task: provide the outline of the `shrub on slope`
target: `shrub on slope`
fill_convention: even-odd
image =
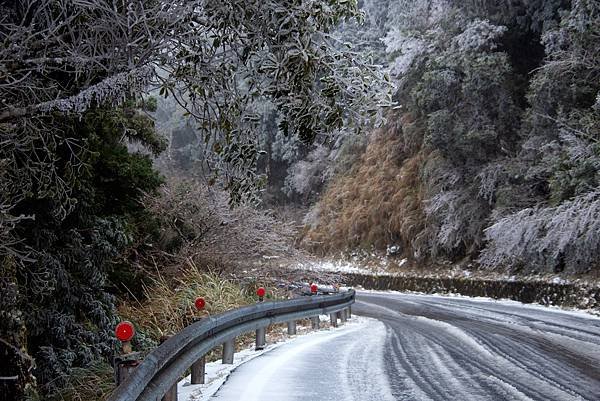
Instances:
[[[319,253],[325,253],[357,247],[372,247],[383,248],[391,244],[401,244],[407,247],[418,232],[422,230],[424,218],[422,203],[422,191],[419,179],[419,172],[425,159],[425,154],[421,152],[409,157],[404,154],[402,137],[396,128],[389,128],[374,133],[359,163],[345,175],[333,180],[307,218],[307,229],[303,237],[303,243],[310,249]]]

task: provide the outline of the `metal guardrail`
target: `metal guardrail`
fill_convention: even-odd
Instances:
[[[288,322],[288,331],[291,321],[295,333],[295,320],[317,316],[321,314],[330,314],[332,324],[337,325],[337,314],[344,322],[347,316],[346,312],[356,299],[354,289],[334,295],[319,295],[282,301],[264,302],[240,308],[200,320],[188,326],[177,334],[171,337],[147,355],[135,370],[120,384],[106,401],[160,401],[170,390],[190,367],[212,349],[222,344],[232,344],[232,340],[240,334],[257,330],[257,346],[259,342],[259,332],[264,338],[264,329],[271,324]],[[319,323],[313,321],[313,327]]]

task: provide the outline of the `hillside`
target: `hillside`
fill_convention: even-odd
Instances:
[[[399,247],[400,254],[420,265],[468,260],[485,269],[507,269],[526,274],[538,272],[590,273],[598,268],[600,237],[599,147],[600,127],[600,21],[597,1],[551,2],[524,2],[522,7],[495,7],[489,3],[406,2],[399,21],[386,32],[387,56],[397,84],[395,112],[389,112],[386,126],[370,135],[368,146],[353,169],[334,177],[308,216],[304,244],[315,253],[330,254],[357,248],[386,250],[390,246]]]

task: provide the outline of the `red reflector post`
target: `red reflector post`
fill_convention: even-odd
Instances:
[[[318,291],[318,286],[315,284],[311,284],[310,289],[312,294],[316,294]]]
[[[206,303],[204,299],[205,298],[199,297],[195,300],[195,303],[194,303],[197,310],[203,310],[206,304]]]
[[[127,342],[131,340],[135,335],[135,331],[134,327],[132,323],[128,321],[122,321],[116,326],[115,330],[115,334],[118,339],[122,342]]]
[[[266,293],[266,291],[264,287],[259,287],[256,292],[257,295],[261,301],[262,301]]]

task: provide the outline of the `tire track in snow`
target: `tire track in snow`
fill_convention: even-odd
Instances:
[[[510,305],[510,311],[500,311],[494,302],[478,301],[479,304],[487,305],[488,307],[467,304],[464,299],[457,299],[458,303],[445,303],[435,300],[422,301],[422,304],[434,308],[441,308],[447,310],[449,314],[460,310],[464,314],[468,310],[470,316],[477,316],[481,319],[497,324],[503,324],[529,327],[533,329],[538,328],[547,333],[553,333],[559,335],[565,335],[570,338],[586,341],[600,346],[600,338],[598,334],[600,330],[600,318],[590,315],[586,317],[584,321],[566,311],[548,308],[541,310],[539,306],[523,305],[520,311],[516,306]],[[560,318],[562,322],[553,321]],[[594,330],[590,331],[590,325]],[[411,302],[416,305],[419,303]]]
[[[383,401],[395,401],[388,378],[385,372],[385,368],[383,364],[383,353],[385,344],[388,334],[384,325],[379,322],[374,322],[368,333],[376,340],[364,343],[359,341],[350,342],[345,349],[339,350],[342,356],[339,366],[339,376],[344,395],[343,400],[352,401],[361,401],[374,398]]]
[[[403,332],[404,345],[399,341],[400,336],[395,336],[396,344],[392,344],[392,349],[399,354],[401,360],[408,361],[403,363],[405,368],[428,395],[431,399],[438,400],[456,399],[457,393],[465,393],[472,397],[486,386],[469,379],[464,379],[470,383],[459,387],[451,385],[459,383],[453,378],[446,382],[440,381],[440,377],[451,377],[459,372],[466,372],[465,377],[475,376],[462,369],[452,372],[442,372],[431,369],[432,361],[427,359],[432,357],[431,352],[431,347],[427,342],[436,345],[437,349],[454,350],[456,354],[472,354],[473,349],[485,354],[491,358],[495,357],[491,352],[461,330],[446,323],[418,316],[406,315],[389,308],[380,305],[370,304],[369,307],[373,307],[386,312],[388,317],[382,320],[395,329],[397,333]],[[451,334],[451,336],[434,336],[435,330],[431,330],[431,325],[435,329],[441,329]],[[462,346],[467,345],[467,349],[456,351],[457,345]],[[454,340],[455,345],[447,340],[455,338],[463,339],[463,342]],[[475,363],[477,368],[485,370],[485,365]],[[448,358],[453,358],[447,351]],[[453,391],[448,391],[448,388],[453,388]],[[461,366],[458,362],[454,366]],[[388,318],[393,315],[393,319]],[[422,328],[427,325],[427,329]],[[471,361],[472,366],[475,361]]]
[[[387,374],[391,377],[407,377],[406,383],[409,387],[404,389],[403,393],[396,394],[401,399],[417,399],[425,401],[440,399],[442,395],[421,373],[419,366],[415,363],[414,358],[409,358],[409,352],[404,347],[397,334],[394,334],[390,354],[394,361],[394,365],[395,371]],[[407,397],[416,397],[414,398],[405,398]]]
[[[478,341],[478,336],[444,322],[421,316],[410,316],[411,320],[415,320],[439,328],[438,332],[430,332],[424,335],[434,342],[450,350],[458,350],[459,354],[470,355],[469,363],[477,367],[481,372],[485,372],[503,382],[513,381],[513,388],[520,392],[519,396],[531,396],[537,399],[568,400],[582,399],[578,394],[568,391],[558,383],[545,377],[534,368],[528,366],[493,344],[488,342],[485,337],[481,338],[483,344]],[[513,342],[512,352],[520,356],[523,352],[516,352]],[[445,336],[442,332],[448,332],[451,336]],[[511,377],[506,376],[507,372],[511,372]],[[493,333],[493,330],[488,330],[487,334]],[[524,375],[525,379],[517,379]],[[421,327],[416,330],[423,331]],[[516,370],[521,375],[516,375]],[[535,384],[531,385],[532,379]],[[483,354],[484,358],[480,359]],[[479,375],[476,371],[475,375]]]
[[[544,364],[536,364],[526,360],[532,358],[533,353],[528,353],[522,348],[517,348],[513,342],[504,342],[504,347],[502,347],[502,340],[496,339],[495,342],[489,341],[482,337],[481,340],[487,342],[487,346],[500,356],[507,362],[506,370],[511,373],[511,377],[506,377],[506,372],[503,376],[503,381],[512,380],[512,387],[517,388],[527,388],[529,392],[538,394],[537,398],[541,399],[564,400],[580,400],[584,398],[581,395],[565,387],[556,381],[541,372],[541,369],[548,370],[548,366]]]
[[[476,400],[596,400],[600,399],[600,359],[596,350],[600,340],[600,320],[591,316],[527,307],[520,308],[513,303],[505,307],[502,303],[474,301],[471,305],[468,300],[403,294],[370,294],[360,294],[361,304],[356,304],[355,312],[379,319],[398,334],[390,346],[398,354],[398,358],[409,360],[401,363],[405,371],[410,371],[416,382],[429,397],[435,400],[453,399]],[[424,383],[428,380],[437,380],[436,384]],[[392,375],[398,368],[388,369]]]
[[[552,310],[547,311],[529,306],[523,309],[533,314],[537,324],[528,322],[520,312],[518,319],[523,321],[521,325],[514,324],[514,316],[508,313],[501,314],[502,320],[495,321],[485,318],[475,321],[469,321],[471,335],[478,338],[482,342],[492,345],[488,339],[490,333],[502,340],[498,334],[502,333],[504,337],[512,338],[510,342],[503,341],[505,346],[503,355],[513,355],[515,361],[519,361],[523,367],[532,372],[540,371],[538,377],[542,377],[568,393],[573,397],[583,397],[579,389],[583,377],[589,376],[596,386],[600,379],[600,369],[590,369],[600,357],[600,348],[597,344],[600,339],[598,331],[594,337],[588,326],[582,327],[581,320],[571,318],[568,313]],[[565,327],[551,320],[557,317],[569,317],[571,321],[575,321],[575,327],[581,327],[581,332],[574,328],[556,330],[557,327]],[[482,307],[468,308],[469,312],[475,311],[477,316],[488,315]],[[554,378],[573,377],[573,383],[558,383]],[[594,323],[600,323],[595,317],[591,316],[585,322],[594,327]],[[451,311],[451,306],[440,304],[441,308]],[[538,319],[542,313],[546,316],[543,321]],[[458,324],[460,328],[467,329],[466,325]],[[585,350],[587,355],[581,354],[581,350]],[[465,309],[462,301],[460,309]],[[486,302],[495,308],[495,304]],[[535,369],[542,365],[544,369]],[[555,358],[547,358],[550,354]],[[426,302],[429,306],[432,302]],[[568,332],[572,337],[567,336]],[[590,389],[589,394],[594,390]]]

